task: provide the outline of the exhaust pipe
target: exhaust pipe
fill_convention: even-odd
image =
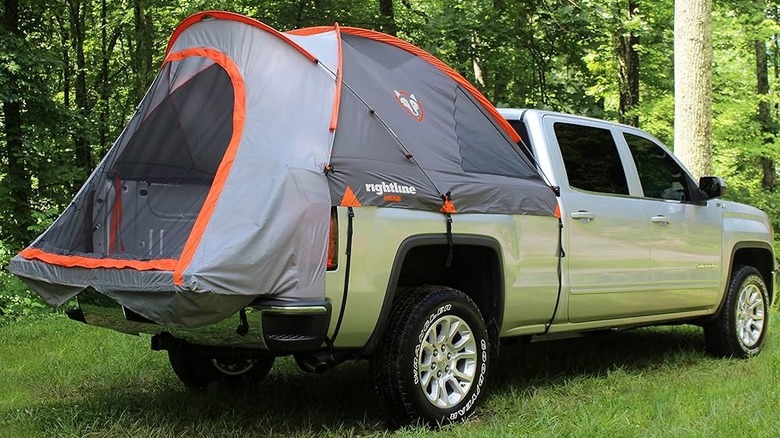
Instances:
[[[313,356],[309,356],[300,360],[296,356],[296,362],[301,370],[307,373],[319,374],[323,374],[330,369],[330,365],[326,362]]]
[[[322,352],[318,353],[311,353],[304,355],[295,355],[294,358],[297,364],[301,370],[307,373],[319,374],[323,374],[346,359],[341,355],[335,355],[329,352]]]

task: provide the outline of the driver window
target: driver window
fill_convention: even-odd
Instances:
[[[665,200],[692,201],[690,180],[686,173],[663,148],[646,138],[627,133],[623,133],[635,162],[645,197]]]
[[[607,194],[630,195],[625,174],[618,150],[610,130],[606,129],[582,125],[556,122],[553,126],[556,138],[560,147],[569,183],[572,188]]]

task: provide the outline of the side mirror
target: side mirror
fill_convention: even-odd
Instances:
[[[720,177],[712,176],[705,176],[700,178],[699,183],[699,187],[704,194],[706,194],[707,199],[719,198],[725,195],[727,190],[727,185],[725,181]]]

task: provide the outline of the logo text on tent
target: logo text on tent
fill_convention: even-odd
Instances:
[[[422,121],[424,116],[424,110],[422,104],[422,102],[417,99],[414,94],[408,93],[410,92],[394,90],[396,100],[403,109],[418,121]]]
[[[395,182],[390,183],[383,182],[379,183],[369,183],[365,184],[366,191],[375,193],[380,196],[387,193],[398,194],[409,194],[413,195],[416,194],[416,187],[410,186],[401,185]]]

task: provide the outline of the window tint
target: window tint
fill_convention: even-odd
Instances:
[[[586,126],[563,123],[555,123],[553,127],[563,158],[570,187],[596,192],[629,195],[625,174],[618,152],[610,130]]]
[[[645,197],[668,200],[691,201],[690,180],[686,173],[665,150],[653,142],[643,137],[626,133],[624,135],[635,162]]]

